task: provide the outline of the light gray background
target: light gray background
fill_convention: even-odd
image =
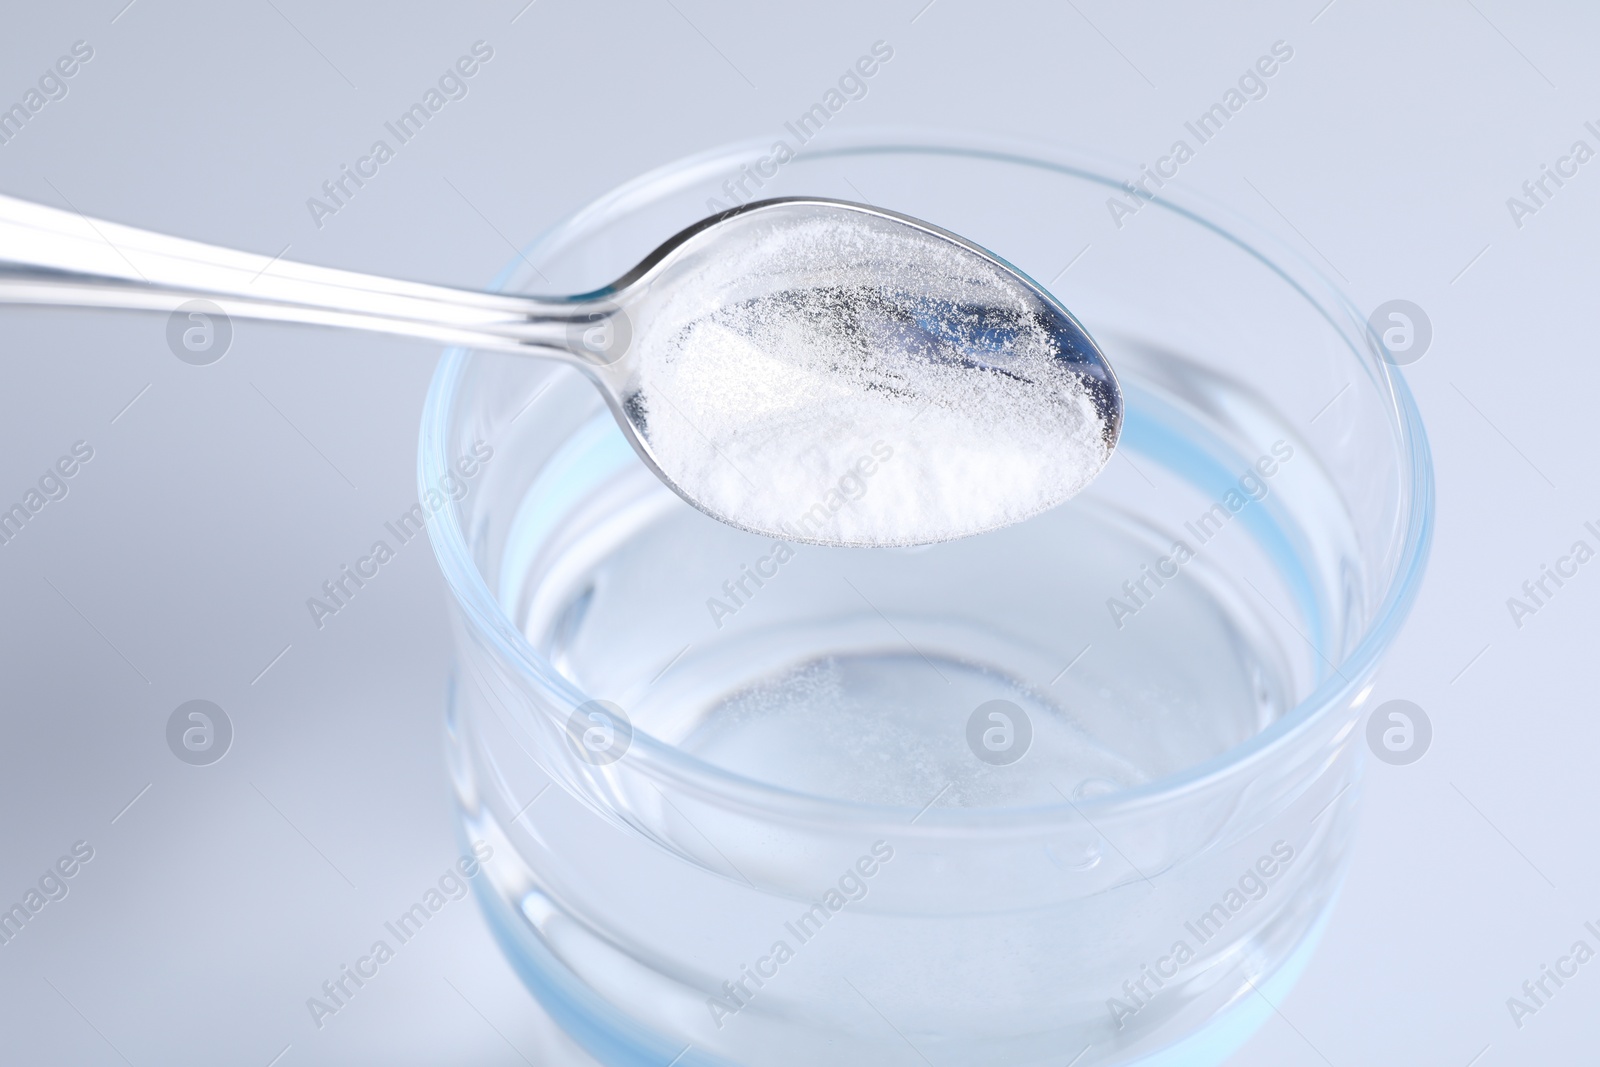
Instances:
[[[1371,766],[1361,842],[1340,908],[1305,979],[1234,1062],[1239,1066],[1568,1064],[1593,1057],[1600,1012],[1600,961],[1591,963],[1519,1031],[1504,1002],[1600,918],[1593,661],[1600,563],[1591,563],[1518,630],[1504,601],[1599,519],[1593,346],[1600,161],[1591,162],[1518,230],[1504,202],[1600,119],[1594,10],[1503,1],[1174,4],[925,2],[745,5],[728,0],[338,5],[303,1],[11,3],[0,39],[0,103],[8,105],[80,38],[96,56],[0,155],[0,191],[122,222],[311,262],[477,287],[542,229],[614,184],[693,150],[779,131],[878,38],[896,55],[835,125],[908,123],[1018,134],[1148,163],[1278,38],[1296,56],[1178,179],[1266,224],[1344,277],[1361,307],[1403,296],[1432,316],[1434,348],[1408,371],[1432,438],[1439,485],[1438,526],[1426,587],[1375,693],[1423,705],[1436,727],[1432,750],[1415,766]],[[34,1064],[570,1063],[499,956],[470,900],[451,905],[323,1030],[313,1028],[304,1001],[434,880],[456,854],[439,735],[447,650],[445,594],[428,546],[416,541],[319,633],[303,602],[414,499],[415,428],[437,350],[396,340],[243,324],[220,364],[192,368],[167,351],[160,316],[1,311],[0,502],[8,506],[78,439],[95,457],[0,555],[0,897],[9,904],[79,838],[96,856],[0,955],[0,1060]],[[451,104],[320,231],[304,202],[478,38],[496,49],[465,100]],[[196,696],[222,704],[237,729],[232,752],[210,768],[180,764],[163,740],[168,713]]]

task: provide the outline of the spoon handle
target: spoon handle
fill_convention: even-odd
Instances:
[[[511,351],[586,363],[570,345],[574,329],[596,318],[594,306],[581,299],[545,299],[462,290],[306,264],[169,236],[0,195],[0,303],[168,311],[191,299],[210,299],[229,316],[361,329],[492,350]]]

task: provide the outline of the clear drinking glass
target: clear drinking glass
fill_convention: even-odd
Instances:
[[[507,955],[554,1020],[604,1065],[1199,1064],[1220,1062],[1272,1009],[1311,954],[1345,871],[1363,760],[1356,725],[1376,667],[1414,597],[1430,536],[1432,493],[1428,449],[1412,398],[1354,307],[1298,255],[1181,197],[1166,197],[1116,221],[1107,199],[1129,203],[1114,168],[1040,149],[978,139],[874,133],[835,138],[779,165],[765,143],[730,146],[656,170],[599,199],[537,241],[500,279],[506,290],[568,294],[601,286],[743,185],[746,198],[800,194],[867,200],[931,221],[982,244],[1048,285],[1100,341],[1120,376],[1128,406],[1119,457],[1080,498],[1029,522],[980,537],[913,550],[853,550],[782,544],[717,524],[659,485],[630,451],[594,389],[569,368],[505,355],[447,352],[429,393],[421,434],[420,483],[442,503],[429,528],[455,603],[457,658],[447,729],[465,836],[490,841],[499,857],[479,896]],[[871,488],[870,466],[892,462],[893,443],[862,439],[863,466],[840,472],[843,504]]]

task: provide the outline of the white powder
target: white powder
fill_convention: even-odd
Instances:
[[[643,417],[647,445],[668,477],[708,512],[737,526],[823,544],[906,545],[953,539],[1020,521],[1065,501],[1084,487],[1109,459],[1108,434],[1087,381],[1062,355],[1063,319],[1015,276],[952,242],[876,216],[837,211],[766,218],[756,212],[732,254],[689,251],[680,268],[694,271],[694,282],[652,311],[631,406]]]

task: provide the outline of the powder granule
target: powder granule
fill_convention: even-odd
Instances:
[[[1107,429],[1080,363],[1063,357],[1061,314],[1015,277],[971,251],[931,233],[853,212],[763,228],[733,256],[696,258],[697,283],[686,296],[666,302],[647,331],[634,405],[644,416],[645,439],[661,470],[706,511],[735,525],[825,544],[909,545],[957,538],[1020,521],[1062,502],[1083,488],[1110,458]]]

